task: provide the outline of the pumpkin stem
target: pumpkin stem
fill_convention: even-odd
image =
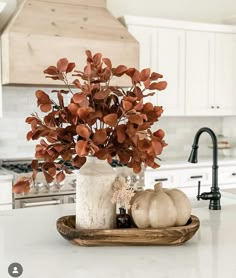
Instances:
[[[157,192],[158,191],[162,191],[162,183],[156,183],[154,186],[155,191]]]

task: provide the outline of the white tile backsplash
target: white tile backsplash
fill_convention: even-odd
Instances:
[[[154,129],[162,128],[165,132],[165,141],[169,144],[164,150],[161,157],[163,158],[176,157],[182,157],[187,159],[190,153],[194,137],[196,132],[202,127],[209,127],[217,134],[221,133],[222,129],[222,121],[223,121],[221,117],[163,117],[155,124]],[[199,156],[211,156],[212,150],[208,146],[211,142],[211,137],[207,134],[202,134],[199,140]]]
[[[25,119],[33,112],[38,111],[35,95],[35,91],[39,88],[29,87],[3,87],[3,118],[0,118],[0,159],[9,158],[33,157],[36,141],[26,141],[26,133],[30,130],[30,126],[25,123]],[[187,158],[190,152],[194,136],[197,130],[202,127],[205,126],[212,128],[217,134],[222,132],[222,128],[223,118],[219,117],[163,117],[155,124],[154,129],[162,128],[166,134],[165,139],[168,145],[163,151],[162,158],[169,157],[185,157]],[[210,142],[210,136],[204,133],[200,139],[199,155],[211,155],[211,150],[207,147]],[[233,119],[228,119],[229,125],[229,130],[233,123]],[[45,88],[40,88],[49,93],[51,89]]]
[[[225,137],[227,137],[232,147],[231,151],[231,155],[234,156],[236,156],[236,116],[232,117],[225,117],[223,120],[223,128],[222,133],[223,133]]]

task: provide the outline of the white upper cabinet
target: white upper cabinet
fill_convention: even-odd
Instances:
[[[163,74],[163,80],[165,80],[169,83],[165,90],[155,94],[154,96],[146,98],[148,102],[152,100],[153,104],[163,106],[165,116],[178,115],[184,115],[184,56],[185,36],[184,31],[162,28],[155,28],[135,26],[130,26],[128,29],[133,36],[137,39],[140,45],[140,69],[151,68],[151,70]]]
[[[186,73],[185,77],[186,83],[185,93],[186,107],[186,115],[211,115],[214,108],[214,34],[210,32],[186,31]]]
[[[155,42],[154,34],[155,30],[153,28],[130,26],[128,30],[135,38],[139,43],[139,65],[140,69],[148,68],[152,68],[153,64],[152,50],[155,46]]]
[[[186,31],[186,115],[211,115],[215,116],[226,115],[236,115],[236,95],[233,89],[236,89],[235,83],[236,65],[236,36],[232,34],[228,34],[211,32]]]
[[[163,74],[164,78],[168,83],[166,90],[157,93],[151,100],[157,105],[162,105],[164,109],[164,116],[179,116],[183,115],[192,116],[219,116],[236,115],[236,27],[232,26],[169,20],[154,18],[150,18],[130,16],[125,16],[122,20],[127,26],[131,34],[139,41],[140,47],[140,68],[150,67],[152,70]]]
[[[157,62],[153,66],[153,70],[163,74],[163,79],[167,81],[168,85],[166,89],[157,93],[157,104],[163,106],[164,110],[163,116],[168,116],[177,115],[179,116],[184,115],[184,82],[185,78],[184,73],[185,73],[184,69],[185,65],[184,63],[185,59],[185,32],[181,30],[170,29],[162,28],[158,28],[157,33],[157,40],[156,47],[154,51],[157,55],[155,61]]]
[[[215,86],[214,90],[215,92],[215,96],[214,103],[217,115],[236,115],[236,35],[232,34],[228,34],[216,33],[215,36]]]
[[[2,116],[2,76],[1,65],[2,67],[1,58],[1,39],[0,41],[0,119]]]

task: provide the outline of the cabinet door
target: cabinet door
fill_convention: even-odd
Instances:
[[[152,69],[153,65],[153,56],[152,51],[154,43],[154,36],[155,32],[154,32],[153,28],[130,26],[129,25],[128,30],[134,37],[139,43],[139,65],[140,69],[148,68]]]
[[[8,204],[12,203],[12,184],[11,180],[0,180],[0,205]]]
[[[176,177],[173,173],[173,171],[165,170],[162,171],[158,170],[146,170],[144,173],[145,189],[153,189],[155,184],[158,183],[162,183],[163,187],[167,187],[171,188],[179,186],[178,185],[178,179],[176,179]]]
[[[2,117],[2,79],[1,64],[1,39],[0,41],[0,117]]]
[[[235,90],[236,86],[236,77],[235,79],[236,73],[236,35],[231,34],[227,34],[217,33],[215,36],[215,99],[216,115],[236,115],[236,95]]]
[[[155,48],[156,42],[156,33],[154,28],[146,27],[134,26],[130,26],[129,25],[128,30],[135,38],[139,43],[139,70],[145,69],[146,68],[150,68],[152,72],[154,67],[154,62],[156,59],[155,52],[152,50]],[[156,95],[152,96],[150,96],[145,98],[145,102],[151,102],[156,105]]]
[[[185,32],[181,30],[162,28],[158,28],[156,37],[157,39],[156,46],[153,52],[156,56],[156,63],[153,68],[156,71],[162,74],[164,78],[163,79],[167,81],[168,85],[165,90],[157,93],[157,105],[163,106],[164,111],[163,116],[167,116],[184,115],[184,82],[185,78],[184,74],[185,44]]]
[[[214,115],[215,110],[214,105],[214,34],[209,32],[191,31],[187,31],[186,34],[186,97],[186,115]]]

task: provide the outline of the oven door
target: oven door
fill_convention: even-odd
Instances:
[[[22,208],[26,208],[42,206],[53,205],[57,205],[67,203],[71,203],[73,202],[74,194],[68,196],[63,195],[59,196],[50,196],[44,197],[46,196],[41,197],[25,198],[23,198],[15,199],[14,206],[15,209]],[[68,197],[70,196],[70,198]]]

